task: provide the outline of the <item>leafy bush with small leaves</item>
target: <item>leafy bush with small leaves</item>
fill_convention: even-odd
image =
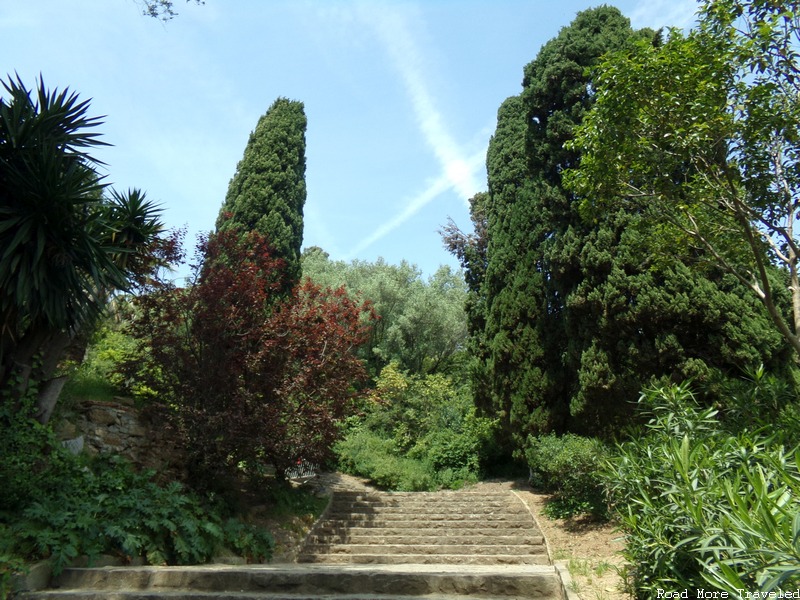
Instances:
[[[625,554],[630,564],[628,583],[637,598],[655,598],[659,589],[693,589],[711,586],[739,598],[738,590],[773,592],[800,587],[800,496],[800,447],[786,448],[779,435],[772,434],[786,426],[779,419],[765,427],[733,431],[726,428],[715,409],[697,406],[687,383],[645,391],[639,403],[652,416],[645,430],[620,446],[610,462],[607,480],[610,501],[627,537]]]
[[[351,421],[344,440],[336,446],[341,468],[345,471],[364,476],[389,489],[418,490],[462,487],[465,483],[477,481],[484,457],[493,437],[495,421],[477,416],[466,387],[447,375],[432,374],[422,377],[402,372],[395,362],[383,369],[376,383],[376,390],[361,420]]]
[[[610,452],[604,443],[597,439],[568,434],[559,437],[553,434],[536,437],[529,436],[525,453],[530,469],[530,482],[536,488],[553,493],[553,498],[545,509],[546,514],[554,518],[562,518],[583,513],[588,513],[597,518],[604,519],[608,516],[602,471]]]
[[[64,451],[50,428],[39,423],[35,418],[35,399],[36,391],[34,386],[20,402],[18,408],[8,402],[0,402],[0,483],[0,523],[4,514],[16,513],[40,497],[43,492],[58,490],[61,494],[79,493],[81,477],[80,464]]]
[[[342,471],[370,478],[376,485],[388,489],[400,491],[426,491],[438,488],[431,466],[421,461],[404,457],[393,440],[385,438],[367,429],[360,428],[351,431],[344,439],[337,443],[335,450],[339,457],[339,467]]]
[[[0,522],[0,600],[6,600],[12,590],[12,580],[14,576],[23,574],[27,572],[27,568],[24,561],[20,558],[11,554],[11,537],[7,530],[7,526]]]

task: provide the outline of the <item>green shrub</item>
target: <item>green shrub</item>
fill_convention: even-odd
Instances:
[[[348,421],[344,440],[335,447],[342,470],[369,478],[382,487],[398,490],[424,490],[442,488],[457,488],[478,480],[484,457],[493,437],[495,421],[477,416],[467,389],[449,377],[439,374],[418,377],[401,372],[395,363],[384,368],[376,384],[377,392],[361,421]]]
[[[244,523],[237,519],[230,518],[225,521],[222,531],[225,546],[251,563],[260,563],[265,562],[272,558],[275,544],[272,535],[264,529]]]
[[[12,580],[14,576],[23,574],[27,572],[26,565],[22,559],[12,554],[11,544],[12,538],[5,525],[0,522],[0,600],[6,600],[9,596],[12,590]]]
[[[268,533],[244,524],[235,525],[224,519],[221,511],[210,508],[198,497],[187,492],[177,482],[163,487],[151,481],[151,473],[138,473],[122,459],[84,461],[66,452],[58,442],[51,430],[32,419],[30,405],[14,412],[4,403],[0,408],[1,435],[0,488],[0,575],[5,581],[23,560],[51,559],[56,573],[78,556],[86,555],[91,559],[101,554],[115,555],[123,560],[144,556],[151,564],[186,564],[207,562],[221,545],[232,547],[252,559],[265,560],[272,555],[273,541]]]
[[[79,555],[87,555],[91,561],[100,554],[111,554],[125,561],[142,556],[151,564],[194,564],[207,562],[221,546],[230,547],[255,560],[265,560],[271,556],[273,543],[270,535],[245,524],[235,524],[224,520],[219,512],[210,510],[202,504],[199,498],[185,491],[180,484],[173,482],[163,488],[151,481],[149,473],[136,473],[125,461],[117,460],[96,464],[82,472],[81,492],[64,495],[56,490],[32,502],[19,513],[9,527],[18,555],[33,559],[51,558],[56,573]]]
[[[56,490],[66,495],[79,493],[82,476],[80,464],[62,448],[51,428],[40,424],[34,417],[33,394],[29,394],[17,407],[0,400],[0,483],[0,515],[14,513],[46,494]]]
[[[110,401],[116,395],[130,392],[125,377],[119,371],[121,365],[136,355],[138,344],[135,339],[123,332],[123,321],[120,316],[129,309],[120,301],[117,312],[105,318],[98,326],[91,338],[81,364],[68,363],[64,369],[69,377],[59,400],[60,405],[68,405],[75,400],[86,399],[101,401]]]
[[[779,439],[763,428],[733,432],[725,428],[715,409],[698,407],[686,384],[645,391],[639,403],[652,416],[644,432],[619,446],[610,463],[607,479],[610,500],[627,537],[625,554],[630,564],[629,583],[637,598],[656,598],[659,589],[676,590],[714,587],[739,597],[737,590],[767,592],[800,587],[800,474],[800,449],[785,450]],[[780,423],[772,423],[770,430],[780,429]]]
[[[268,503],[273,517],[278,518],[288,516],[292,517],[297,516],[312,515],[315,519],[320,516],[328,504],[329,498],[325,496],[320,496],[316,493],[304,487],[294,487],[285,481],[277,482],[267,490]]]
[[[588,513],[597,518],[607,518],[607,505],[602,474],[609,452],[605,445],[597,439],[568,434],[559,437],[553,434],[536,437],[529,437],[525,454],[530,470],[530,481],[533,486],[553,494],[553,498],[545,510],[549,517],[560,518],[583,513]]]
[[[434,475],[428,465],[420,461],[401,456],[393,440],[384,438],[373,432],[363,429],[353,431],[344,439],[336,444],[335,450],[340,459],[339,467],[345,472],[369,478],[380,487],[400,491],[425,491],[437,488]]]

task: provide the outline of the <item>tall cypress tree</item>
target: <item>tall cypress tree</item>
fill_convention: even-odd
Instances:
[[[279,97],[259,120],[255,129],[250,135],[243,157],[231,182],[217,221],[217,230],[237,227],[245,231],[256,230],[267,237],[277,256],[285,261],[285,282],[287,290],[299,281],[301,273],[300,259],[303,234],[303,209],[306,197],[305,168],[305,136],[307,121],[302,103]]]
[[[562,172],[577,164],[581,156],[563,146],[592,104],[591,68],[602,54],[642,39],[658,40],[652,31],[633,32],[627,19],[616,9],[605,6],[580,13],[573,23],[547,44],[525,70],[522,94],[508,99],[499,109],[497,128],[487,152],[488,198],[485,203],[488,233],[487,266],[481,289],[485,305],[485,329],[475,335],[483,352],[477,355],[476,386],[477,405],[501,415],[519,447],[531,434],[569,430],[595,434],[611,433],[627,420],[640,390],[654,379],[713,378],[757,363],[779,364],[787,348],[770,330],[764,315],[737,283],[706,267],[702,256],[687,252],[681,261],[662,260],[650,234],[661,225],[646,221],[639,213],[612,211],[587,222],[579,213],[580,200],[562,186]]]
[[[488,188],[487,219],[489,234],[487,271],[484,286],[486,301],[486,328],[484,336],[488,352],[476,379],[487,383],[477,399],[479,405],[493,405],[522,444],[527,433],[563,429],[570,411],[564,401],[567,381],[562,364],[565,330],[565,296],[548,262],[554,235],[563,223],[563,215],[569,212],[569,200],[560,186],[560,172],[577,158],[562,146],[591,102],[586,70],[606,51],[621,47],[633,34],[628,21],[614,8],[604,7],[580,13],[574,22],[544,46],[535,60],[526,67],[522,95],[507,99],[498,112],[498,124],[487,154]]]

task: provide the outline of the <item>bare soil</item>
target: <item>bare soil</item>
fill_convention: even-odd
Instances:
[[[548,543],[553,559],[565,561],[573,578],[573,584],[582,600],[630,600],[631,596],[623,591],[623,580],[620,571],[626,563],[620,553],[625,548],[621,533],[611,523],[601,523],[585,517],[565,519],[551,519],[542,512],[549,498],[547,494],[528,492],[528,504]]]

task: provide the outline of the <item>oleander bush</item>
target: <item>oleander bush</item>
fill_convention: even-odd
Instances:
[[[627,537],[625,555],[630,565],[626,578],[636,598],[654,598],[660,590],[707,589],[724,590],[739,598],[737,590],[768,592],[797,589],[800,583],[800,450],[793,435],[797,430],[796,405],[788,404],[771,416],[769,424],[755,420],[746,428],[733,410],[730,419],[716,409],[698,406],[688,384],[649,389],[643,393],[639,403],[651,419],[644,429],[618,447],[609,464],[606,480],[611,506]],[[749,401],[757,404],[771,395],[750,389]],[[742,397],[726,403],[729,407],[743,404]]]

